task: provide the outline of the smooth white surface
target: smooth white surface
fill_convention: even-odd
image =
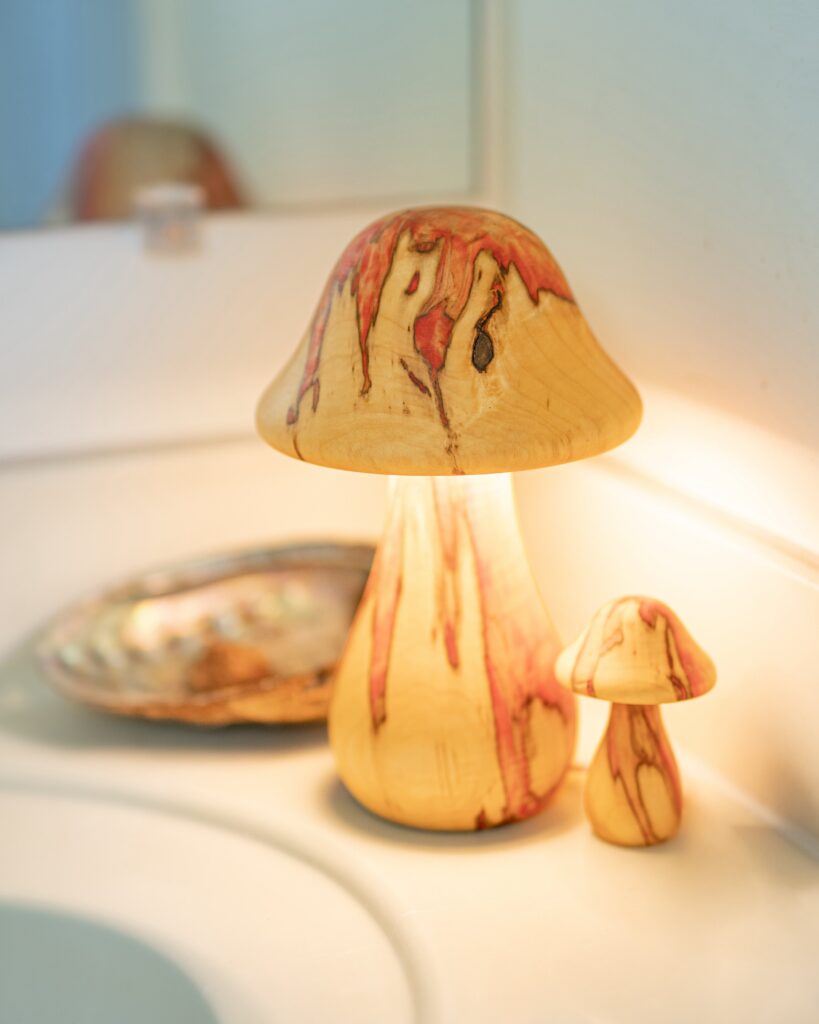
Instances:
[[[634,471],[644,479],[669,488],[722,515],[740,529],[763,536],[795,560],[813,567],[819,580],[819,447],[810,447],[771,432],[759,424],[740,419],[716,407],[706,405],[696,398],[655,387],[643,387],[644,419],[639,430],[627,444],[612,454],[611,460]]]
[[[166,257],[147,254],[137,225],[88,226],[0,238],[0,459],[253,432],[255,400],[301,339],[334,261],[352,236],[377,215],[372,209],[318,216],[218,215],[206,219],[201,250],[188,256]]]
[[[0,652],[70,601],[141,569],[205,552],[292,540],[322,537],[357,539],[378,538],[383,520],[386,479],[317,468],[275,454],[258,439],[216,445],[94,458],[79,462],[9,468],[0,473],[0,558],[6,583],[0,588]]]
[[[397,936],[388,935],[347,888],[297,855],[257,835],[231,831],[183,816],[115,802],[3,788],[0,780],[0,914],[3,900],[96,920],[138,940],[176,966],[200,992],[219,1024],[267,1024],[271,1019],[321,1023],[331,1017],[352,1022],[383,1022],[385,1005],[391,1021],[401,1024],[415,1018],[414,997],[402,960]],[[121,977],[128,962],[91,982],[100,989],[121,985],[119,998],[127,1005],[130,994]],[[31,984],[63,987],[59,964],[44,962],[40,978],[34,970]],[[79,1002],[63,1006],[64,1019],[91,1022]],[[0,990],[0,1019],[10,1023],[11,1007]],[[141,982],[151,985],[150,973]]]
[[[473,21],[471,0],[416,0],[411,7],[397,0],[357,0],[353,7],[330,0],[275,5],[266,0],[243,0],[240,5],[226,5],[219,0],[165,0],[135,7],[136,20],[154,47],[158,39],[164,43],[159,81],[143,68],[152,109],[189,117],[211,130],[227,147],[253,205],[296,205],[391,197],[422,196],[432,193],[467,194],[474,186],[472,97]]]
[[[516,0],[509,4],[507,136],[511,143],[504,204],[540,233],[556,253],[591,324],[605,346],[630,373],[699,399],[814,448],[819,445],[816,393],[819,386],[819,315],[817,225],[819,221],[819,133],[816,127],[818,5],[812,0],[790,0],[786,3],[697,0],[676,4],[642,0],[557,4],[540,0]]]
[[[168,801],[233,825],[243,823],[284,835],[342,876],[353,877],[380,918],[399,922],[419,981],[419,1021],[532,1024],[547,1020],[566,1022],[721,1022],[727,1020],[801,1022],[809,1018],[819,994],[812,953],[819,938],[819,866],[715,783],[686,763],[688,802],[683,832],[671,846],[647,852],[612,848],[592,838],[580,814],[580,779],[574,774],[551,809],[529,823],[472,835],[425,834],[379,821],[357,806],[336,781],[321,727],[280,730],[245,729],[215,734],[101,718],[65,704],[26,671],[6,672],[1,676],[4,693],[22,683],[26,694],[17,714],[0,717],[4,763],[17,777],[56,781],[64,788],[106,788],[109,794],[140,794],[147,803]],[[175,921],[176,935],[209,966],[218,958],[221,978],[236,977],[233,957],[215,954],[223,940],[206,926],[211,910],[186,899],[183,920]],[[243,883],[233,874],[245,861],[220,857],[217,844],[213,864],[225,882],[213,905],[224,908]],[[157,891],[137,885],[145,920],[166,921],[169,909],[156,905]],[[78,903],[95,891],[96,881],[70,871]],[[189,852],[209,872],[211,840],[203,835]],[[151,853],[152,836],[143,847],[141,831],[132,834],[132,863]],[[271,970],[264,946],[258,950],[252,977]],[[382,1004],[380,1021],[402,1020],[389,1001]],[[50,829],[50,819],[33,812],[28,828]],[[245,904],[231,915],[239,929],[253,911]],[[131,896],[107,891],[114,907]]]
[[[648,1022],[805,1021],[819,998],[813,952],[819,939],[819,866],[764,815],[686,759],[682,766],[689,799],[681,835],[666,848],[647,852],[612,849],[590,837],[580,811],[580,776],[575,772],[552,809],[529,823],[472,836],[429,835],[381,823],[356,806],[336,782],[322,727],[205,732],[102,717],[59,698],[36,673],[25,637],[62,603],[129,570],[204,549],[311,535],[376,536],[381,524],[384,480],[306,467],[249,442],[17,468],[0,473],[4,583],[0,596],[0,775],[30,784],[131,795],[246,832],[260,829],[308,855],[362,899],[384,928],[399,928],[422,1021],[539,1024],[544,1020]],[[815,589],[719,525],[592,463],[527,475],[518,480],[525,536],[539,580],[565,637],[580,626],[598,603],[623,587],[655,590],[673,604],[716,660],[721,676],[713,695],[666,713],[668,733],[808,827],[817,797],[812,694],[803,684],[815,662]],[[593,749],[601,724],[583,702],[581,758]],[[784,641],[790,672],[773,676],[771,662]],[[747,615],[771,622],[767,632],[749,629]],[[95,880],[76,877],[77,903]],[[32,811],[32,828],[48,828],[48,818]],[[206,842],[197,847],[207,871]]]

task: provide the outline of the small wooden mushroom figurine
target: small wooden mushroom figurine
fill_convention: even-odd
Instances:
[[[351,241],[332,272],[300,348],[260,400],[257,425],[265,440],[280,451],[309,462],[349,470],[394,474],[384,534],[335,679],[329,715],[330,740],[342,780],[361,803],[386,818],[424,828],[470,830],[528,817],[540,810],[561,783],[570,762],[575,738],[575,700],[554,678],[554,661],[560,644],[532,577],[516,522],[509,471],[554,465],[598,454],[626,440],[640,423],[641,403],[635,389],[595,340],[558,265],[538,237],[518,223],[493,211],[445,207],[404,210],[376,221]]]
[[[635,596],[619,598],[603,606],[576,640],[559,655],[556,665],[557,680],[577,693],[609,701],[612,705],[606,733],[588,770],[585,792],[585,808],[595,834],[608,842],[628,846],[652,845],[672,837],[678,829],[682,808],[682,793],[676,760],[662,725],[659,705],[698,697],[713,688],[717,676],[713,665],[671,609],[653,598]]]

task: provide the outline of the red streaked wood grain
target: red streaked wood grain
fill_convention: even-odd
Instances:
[[[659,707],[613,704],[606,733],[589,769],[585,794],[586,811],[595,833],[601,838],[616,844],[630,846],[653,845],[672,837],[677,832],[682,812],[682,790],[676,761],[662,722]]]
[[[446,409],[438,386],[438,376],[445,363],[453,328],[463,311],[472,287],[476,259],[483,250],[493,255],[502,276],[515,265],[533,304],[544,290],[573,302],[573,297],[563,273],[538,238],[524,226],[491,211],[462,207],[408,209],[378,220],[359,233],[346,248],[329,277],[312,322],[306,360],[295,400],[288,410],[287,424],[297,423],[302,398],[311,390],[317,403],[320,361],[324,336],[334,301],[349,281],[356,302],[361,365],[361,393],[365,395],[371,386],[368,339],[378,314],[383,287],[393,262],[400,236],[408,234],[410,251],[418,253],[439,252],[433,288],[413,322],[413,345],[428,367],[442,424],[448,426]],[[411,296],[418,288],[419,276],[416,271],[408,281],[404,292]]]
[[[707,693],[715,684],[716,672],[710,658],[698,645],[677,615],[666,604],[652,597],[626,596],[611,601],[597,611],[584,631],[559,657],[557,671],[561,682],[578,693],[620,703],[652,705],[691,699]]]
[[[394,482],[384,535],[337,674],[330,714],[330,735],[342,779],[357,798],[377,813],[404,823],[433,828],[472,829],[530,817],[544,806],[564,777],[573,749],[575,730],[574,697],[555,680],[553,665],[560,644],[531,576],[516,525],[510,479],[504,476],[491,478],[402,478]]]

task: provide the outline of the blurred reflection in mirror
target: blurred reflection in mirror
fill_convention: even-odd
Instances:
[[[147,188],[160,185],[185,185],[197,187],[201,198],[201,208],[207,210],[226,210],[242,208],[246,205],[235,175],[219,145],[200,130],[182,122],[152,118],[124,118],[111,121],[94,130],[81,148],[61,198],[49,219],[56,221],[80,221],[121,219],[133,216],[138,196]]]
[[[478,113],[482,67],[474,63],[483,53],[475,0],[416,0],[410,5],[393,0],[311,0],[307,3],[257,0],[0,0],[0,231],[133,216],[132,192],[146,185],[198,186],[204,190],[204,211],[246,208],[282,213],[361,204],[393,206],[446,197],[473,199],[480,185],[482,146]]]

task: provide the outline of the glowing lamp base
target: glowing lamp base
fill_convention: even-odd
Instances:
[[[407,825],[437,830],[472,830],[530,817],[542,808],[561,783],[573,753],[576,729],[574,696],[555,681],[553,666],[560,644],[530,571],[518,528],[510,475],[474,477],[402,477],[393,479],[385,528],[368,582],[337,671],[329,716],[330,740],[342,780],[357,799],[376,814]]]

